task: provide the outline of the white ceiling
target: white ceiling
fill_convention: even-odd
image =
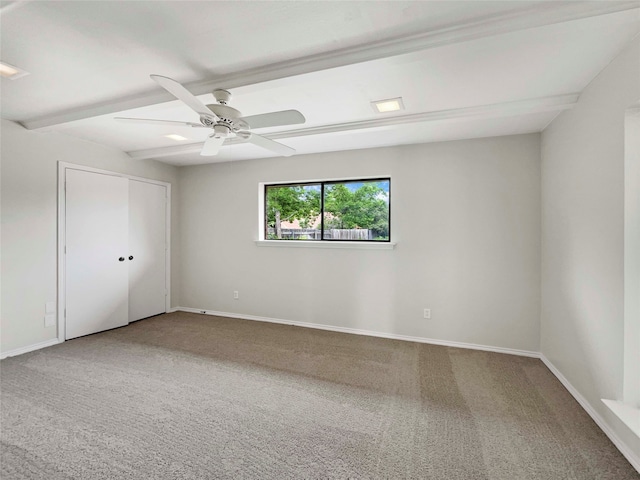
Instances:
[[[112,117],[121,116],[198,122],[198,116],[154,83],[148,74],[159,74],[176,79],[206,103],[213,103],[212,89],[225,87],[233,92],[232,105],[246,115],[289,109],[299,109],[308,120],[302,125],[264,129],[258,132],[307,153],[542,131],[562,109],[571,108],[581,91],[640,31],[640,1],[567,2],[489,1],[94,1],[0,1],[0,59],[31,73],[17,80],[1,79],[1,117],[22,123],[26,128],[61,132],[124,150],[133,158],[151,158],[177,165],[267,157],[273,154],[252,145],[236,143],[223,147],[217,157],[201,157],[198,152],[210,130],[118,123]],[[406,110],[386,115],[374,113],[370,101],[402,96]],[[181,143],[162,136],[171,132],[189,138]]]

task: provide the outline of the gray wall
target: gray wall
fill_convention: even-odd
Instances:
[[[1,237],[1,340],[0,351],[5,352],[56,338],[56,327],[44,327],[45,302],[57,300],[57,161],[63,161],[172,183],[173,204],[172,219],[172,306],[179,303],[177,298],[179,273],[178,249],[177,188],[177,168],[152,161],[136,161],[129,158],[122,152],[61,134],[29,131],[14,123],[1,120],[1,196],[0,200],[2,224]]]
[[[542,135],[542,282],[541,351],[604,419],[614,431],[636,454],[640,456],[640,440],[601,404],[601,398],[621,400],[623,388],[624,300],[624,128],[625,110],[640,98],[640,40],[636,40],[608,66],[583,92],[577,105],[554,120]]]
[[[181,306],[380,332],[533,351],[539,350],[540,240],[540,167],[539,134],[351,151],[189,167],[180,170],[181,262]],[[392,240],[398,242],[395,250],[358,250],[258,247],[254,242],[258,237],[258,183],[391,175]],[[432,320],[422,319],[424,307],[432,309]],[[233,300],[232,291],[239,290],[240,300]]]

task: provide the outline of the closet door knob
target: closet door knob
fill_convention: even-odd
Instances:
[[[130,256],[128,257],[130,261],[134,259],[134,257],[132,256]]]
[[[126,259],[123,257],[119,257],[119,261],[122,262]]]

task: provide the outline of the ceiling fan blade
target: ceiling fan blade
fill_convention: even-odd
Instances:
[[[114,121],[115,120],[122,123],[140,123],[160,125],[167,125],[188,126],[196,128],[205,127],[204,125],[197,123],[177,121],[164,120],[148,119],[134,118],[118,117],[114,117]]]
[[[217,137],[213,135],[206,140],[200,153],[201,156],[215,156],[218,152],[225,139],[222,137]]]
[[[296,110],[286,110],[284,111],[274,112],[244,117],[241,120],[245,121],[253,129],[287,125],[300,124],[305,123],[306,120],[302,113]]]
[[[253,144],[267,149],[284,156],[290,156],[294,154],[296,150],[288,146],[275,141],[268,138],[251,132],[247,132],[247,135],[242,135],[242,138],[246,138],[248,142],[253,143]]]
[[[163,88],[180,100],[201,116],[203,115],[212,117],[217,120],[216,115],[209,109],[197,98],[182,85],[178,82],[170,78],[153,74],[149,76]]]

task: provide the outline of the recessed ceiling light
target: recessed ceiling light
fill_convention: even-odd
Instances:
[[[388,99],[376,101],[371,102],[374,109],[377,113],[385,113],[402,110],[404,109],[404,107],[401,96],[396,98]]]
[[[167,138],[169,138],[176,141],[183,141],[188,140],[187,138],[177,134],[169,134],[167,135],[163,135]]]
[[[14,80],[24,76],[29,75],[29,73],[16,67],[6,63],[0,61],[0,76]]]

